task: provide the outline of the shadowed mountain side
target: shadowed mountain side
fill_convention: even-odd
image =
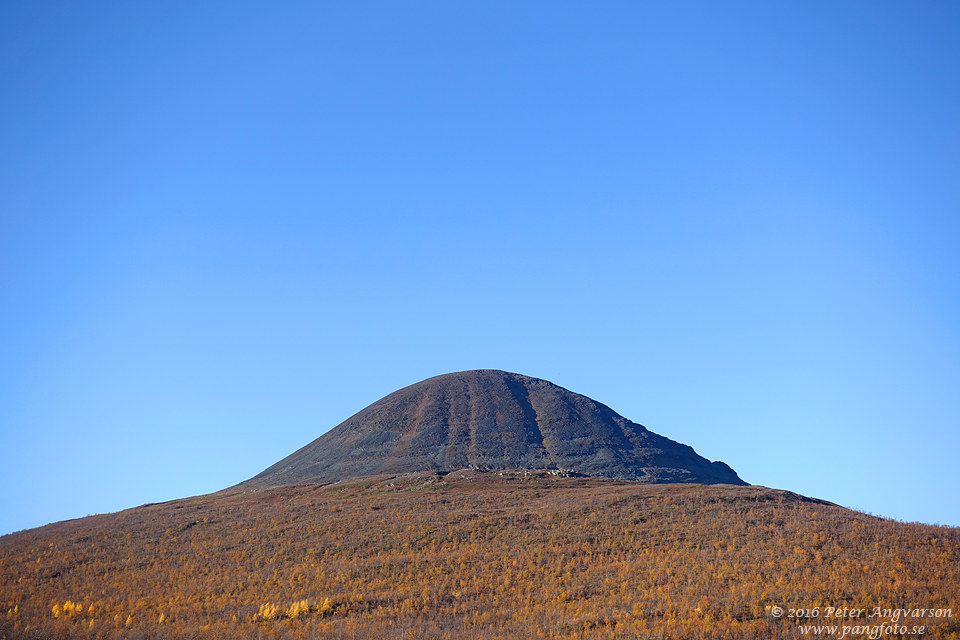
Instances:
[[[311,443],[241,485],[256,486],[326,482],[376,474],[421,471],[449,471],[465,468],[494,469],[554,469],[587,475],[654,483],[745,484],[729,466],[700,457],[692,448],[656,434],[628,420],[605,405],[544,380],[495,370],[477,370],[437,376],[395,392],[367,407]]]

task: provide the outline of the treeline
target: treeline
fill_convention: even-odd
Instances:
[[[57,524],[0,538],[0,637],[11,640],[27,638],[292,638],[408,639],[419,638],[798,638],[802,619],[773,616],[774,609],[925,609],[953,613],[906,622],[925,626],[925,638],[960,638],[960,529],[900,523],[758,487],[648,485],[542,475],[457,472],[442,478],[429,474],[365,480],[357,483],[217,494]]]

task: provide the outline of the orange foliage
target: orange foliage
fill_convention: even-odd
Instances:
[[[0,538],[0,634],[0,638],[193,638],[199,630],[208,638],[797,638],[799,620],[772,616],[772,608],[913,607],[952,609],[953,617],[927,620],[927,638],[960,636],[960,529],[895,522],[760,487],[637,484],[590,478],[563,478],[541,474],[454,473],[443,477],[427,474],[365,479],[356,482],[216,494],[61,523]]]

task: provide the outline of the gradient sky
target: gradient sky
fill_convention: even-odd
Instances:
[[[605,403],[623,415],[733,467],[747,482],[790,490],[899,520],[960,524],[960,3],[870,2],[462,2],[146,3],[4,2],[0,11],[0,533],[218,490],[249,478],[388,393],[436,374],[493,367],[540,377]]]

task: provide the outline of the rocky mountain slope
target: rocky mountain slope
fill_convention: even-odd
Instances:
[[[704,459],[689,446],[675,442],[625,418],[603,404],[542,379],[495,370],[476,370],[437,376],[394,392],[364,409],[325,434],[240,486],[258,487],[302,483],[321,483],[368,475],[466,469],[547,469],[577,474],[653,483],[746,484],[727,464]]]

